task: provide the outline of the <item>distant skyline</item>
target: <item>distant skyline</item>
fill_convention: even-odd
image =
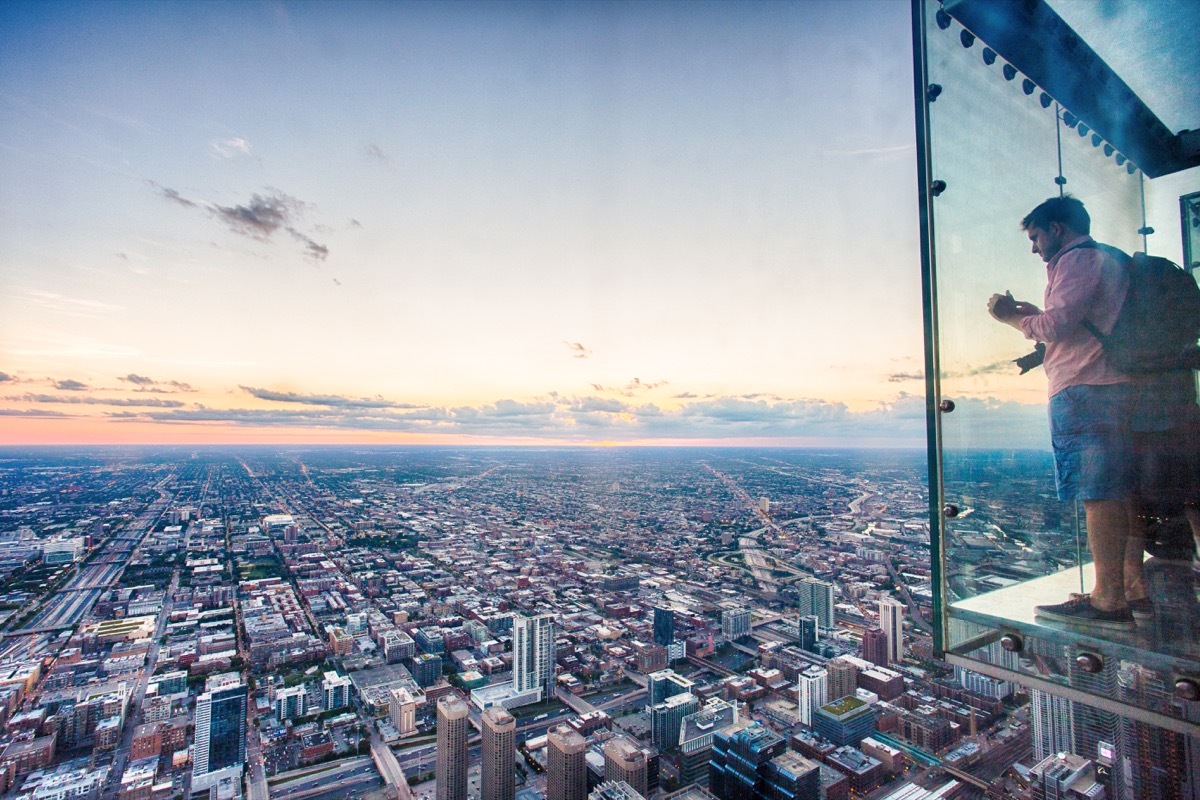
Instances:
[[[359,443],[920,445],[925,434],[908,2],[735,3],[7,3],[0,11],[0,443]],[[1029,383],[1012,396],[1037,404],[1042,386]]]

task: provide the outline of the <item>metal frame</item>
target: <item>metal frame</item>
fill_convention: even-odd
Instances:
[[[1027,688],[1036,689],[1113,714],[1191,737],[1200,738],[1200,724],[1182,719],[1165,715],[1113,699],[1088,693],[1076,688],[1025,673],[1017,672],[986,662],[979,661],[947,652],[944,657],[946,662],[990,677],[1015,683]]]
[[[936,657],[944,654],[945,642],[942,583],[944,572],[942,538],[943,516],[941,512],[943,501],[941,450],[940,369],[933,225],[931,166],[928,159],[931,152],[925,28],[925,0],[912,0],[912,19],[917,177],[925,362],[927,453],[931,579],[934,613],[933,648]]]

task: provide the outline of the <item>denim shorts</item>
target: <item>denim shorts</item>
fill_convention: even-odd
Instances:
[[[1049,409],[1051,438],[1055,459],[1055,473],[1059,500],[1120,500],[1131,495],[1136,481],[1135,454],[1129,425],[1134,398],[1130,383],[1106,385],[1076,385],[1065,388],[1050,398]]]

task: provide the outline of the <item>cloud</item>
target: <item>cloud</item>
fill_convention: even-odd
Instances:
[[[241,156],[251,156],[251,147],[248,141],[239,137],[231,137],[211,141],[209,145],[211,154],[216,158],[229,159]]]
[[[889,156],[910,153],[915,151],[915,144],[904,144],[900,145],[848,149],[837,149],[823,151],[827,155],[857,156],[868,155]]]
[[[16,379],[15,377],[9,374],[4,372],[0,372],[0,382],[4,382],[15,381]]]
[[[364,149],[364,153],[369,159],[385,163],[390,163],[390,159],[383,149],[378,144],[369,144]]]
[[[577,359],[584,359],[591,356],[591,351],[581,343],[564,341],[564,343],[571,352],[573,357]]]
[[[185,406],[184,402],[152,398],[103,398],[85,395],[77,396],[68,396],[37,394],[28,393],[19,397],[8,397],[4,399],[49,404],[70,404],[101,405],[127,407],[178,408]]]
[[[64,418],[70,416],[64,413],[55,411],[38,409],[18,409],[0,408],[0,416],[31,417],[36,418],[43,417]]]
[[[381,398],[353,398],[337,395],[300,394],[293,392],[281,392],[268,389],[239,385],[239,389],[259,399],[280,402],[347,408],[376,409],[415,409],[425,407],[420,405],[398,403]]]
[[[175,203],[188,208],[192,208],[199,207],[197,203],[184,197],[177,190],[162,186],[150,180],[150,184],[159,190],[163,197]]]
[[[66,379],[62,380],[57,380],[53,383],[56,389],[64,391],[82,391],[88,389],[88,385],[79,381],[71,379]]]
[[[94,318],[124,310],[121,306],[90,299],[73,297],[37,289],[25,288],[16,291],[28,303],[46,311],[70,316]]]
[[[299,218],[304,214],[308,204],[283,192],[271,191],[264,195],[254,193],[248,203],[230,206],[211,204],[203,206],[236,233],[264,242],[270,241],[278,231],[284,231],[303,244],[305,255],[315,260],[324,261],[330,253],[327,246],[316,241],[298,227]],[[189,208],[201,208],[201,204],[184,197],[175,190],[149,181],[167,199]]]
[[[942,379],[953,379],[1000,373],[1010,373],[1016,375],[1019,371],[1012,359],[1006,359],[993,362],[966,370],[944,371],[942,375]],[[913,381],[924,381],[925,376],[923,372],[911,371],[888,374],[887,381],[895,383]]]
[[[644,382],[635,376],[630,382],[622,387],[607,387],[603,385],[595,383],[591,384],[592,388],[600,392],[608,392],[617,393],[627,397],[632,397],[640,392],[649,391],[667,385],[668,381]]]
[[[144,376],[132,373],[122,376],[117,376],[117,380],[138,386],[137,392],[162,393],[187,392],[194,392],[196,391],[189,383],[172,380],[168,381],[160,381]]]

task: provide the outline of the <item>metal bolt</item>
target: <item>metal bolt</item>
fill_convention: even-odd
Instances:
[[[1008,633],[1001,637],[1000,642],[1002,648],[1009,652],[1021,652],[1023,649],[1023,640],[1021,636],[1012,633]]]
[[[945,191],[947,187],[947,183],[943,180],[938,179],[933,181],[930,187],[931,194],[936,197]]]
[[[957,516],[959,512],[959,508],[953,504],[946,504],[943,508],[943,515],[948,518],[953,518]]]
[[[1187,701],[1192,702],[1200,700],[1200,684],[1195,679],[1189,678],[1178,678],[1175,683],[1175,693],[1178,698]]]
[[[942,412],[947,413],[953,412],[955,409],[955,403],[949,399],[942,399],[939,404],[939,408]]]
[[[1088,673],[1099,673],[1103,667],[1103,660],[1099,655],[1092,653],[1083,653],[1076,658],[1076,663],[1079,669]]]
[[[940,85],[932,82],[927,89],[927,98],[930,103],[935,102],[942,92],[944,88]]]

